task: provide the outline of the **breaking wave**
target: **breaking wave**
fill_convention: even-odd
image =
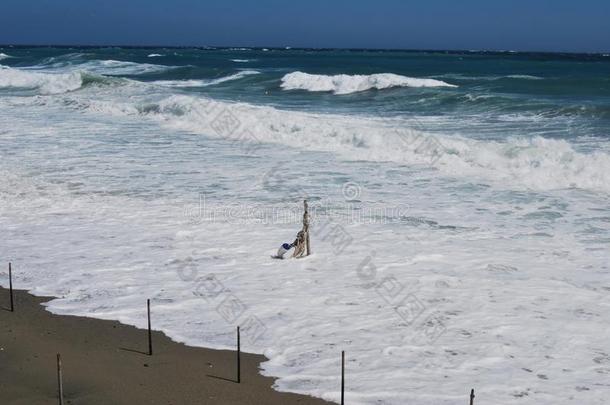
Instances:
[[[123,79],[100,76],[84,71],[75,71],[63,73],[44,73],[36,71],[32,71],[16,69],[0,65],[0,90],[34,91],[38,94],[44,95],[59,94],[74,91],[88,85],[109,85],[113,83],[120,83],[126,79]]]
[[[107,75],[137,75],[153,73],[158,73],[182,68],[186,66],[173,66],[114,60],[110,59],[106,60],[86,60],[87,55],[80,53],[74,53],[48,58],[39,64],[23,69],[32,70],[41,70],[41,69],[58,71],[75,70],[85,70],[92,73]]]
[[[11,58],[11,56],[4,53],[0,53],[0,60],[7,59],[7,58]]]
[[[388,161],[412,165],[422,165],[434,168],[444,175],[474,178],[485,180],[502,188],[549,190],[573,188],[610,192],[610,154],[602,152],[580,153],[567,141],[539,137],[527,138],[510,138],[506,141],[476,140],[459,136],[431,135],[417,128],[422,127],[414,120],[372,118],[280,110],[274,107],[216,101],[211,99],[184,95],[173,95],[156,102],[118,105],[110,102],[99,102],[89,108],[98,112],[144,116],[176,129],[217,137],[232,139],[246,145],[260,142],[293,146],[309,150],[331,152],[349,160]],[[226,133],[213,126],[214,118],[229,110],[239,123],[239,127]]]
[[[457,86],[435,79],[425,79],[408,77],[390,73],[386,73],[367,75],[321,75],[309,74],[297,71],[285,75],[282,79],[281,87],[285,90],[305,90],[313,92],[332,92],[335,94],[349,94],[374,89],[380,90],[395,87],[457,87]]]
[[[0,89],[35,90],[42,94],[57,94],[75,90],[81,87],[83,83],[83,79],[80,73],[76,72],[59,74],[31,72],[0,66]]]
[[[158,73],[180,68],[183,66],[169,66],[152,64],[121,61],[113,60],[96,60],[83,63],[77,66],[79,69],[83,69],[92,73],[108,75],[138,75],[152,73]]]

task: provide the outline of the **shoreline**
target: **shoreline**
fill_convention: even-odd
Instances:
[[[309,396],[273,391],[274,378],[262,376],[259,372],[260,363],[267,360],[264,356],[241,352],[241,383],[236,383],[236,351],[192,347],[175,342],[160,331],[152,331],[154,351],[152,357],[147,354],[147,331],[113,321],[77,316],[52,314],[42,305],[55,297],[36,297],[23,290],[15,290],[15,312],[9,312],[9,290],[0,286],[0,378],[0,404],[57,404],[57,383],[56,354],[61,353],[63,368],[63,380],[65,404],[215,404],[278,404],[324,405],[333,403]]]

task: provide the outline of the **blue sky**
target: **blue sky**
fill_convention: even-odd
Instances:
[[[310,0],[306,1],[252,0],[199,1],[193,0],[2,0],[0,7],[0,43],[8,44],[177,45],[332,47],[431,49],[481,49],[610,52],[610,0],[530,0],[495,1],[491,0],[427,0],[423,1],[393,0]]]

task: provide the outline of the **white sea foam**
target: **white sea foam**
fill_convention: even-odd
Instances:
[[[148,55],[149,58],[156,57],[160,57],[164,56],[164,55],[156,53],[152,53]]]
[[[513,75],[509,75],[505,77],[516,79],[533,80],[543,80],[544,78],[538,76],[522,74],[517,74]]]
[[[313,92],[332,92],[335,94],[347,94],[364,91],[372,89],[385,89],[395,87],[457,87],[457,86],[435,79],[426,79],[407,77],[390,73],[375,74],[369,75],[319,75],[309,74],[297,71],[285,75],[282,79],[281,87],[286,90],[305,90]]]
[[[11,58],[11,56],[4,53],[0,53],[0,60],[7,59],[7,58]]]
[[[260,71],[250,70],[245,70],[234,74],[227,76],[215,79],[187,80],[165,80],[153,81],[154,84],[163,86],[168,87],[185,88],[190,87],[203,87],[216,85],[222,83],[229,81],[238,80],[247,76],[258,74],[260,74]]]
[[[136,75],[162,72],[178,68],[181,66],[169,66],[144,63],[138,63],[125,61],[109,60],[93,60],[77,65],[76,68],[99,74],[110,75]]]
[[[201,80],[189,79],[187,80],[158,80],[151,83],[162,86],[167,87],[183,88],[196,87],[203,87],[211,85],[209,80]]]
[[[26,71],[10,68],[0,65],[0,89],[10,89],[35,90],[42,94],[57,94],[75,90],[81,87],[83,82],[82,76],[80,72],[63,73],[43,73]]]
[[[236,63],[247,63],[251,61],[250,59],[232,59],[230,60]]]

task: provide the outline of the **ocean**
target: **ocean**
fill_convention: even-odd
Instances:
[[[57,298],[47,304],[50,312],[110,319],[145,328],[147,298],[151,299],[154,327],[189,345],[233,350],[236,326],[242,327],[242,349],[268,356],[260,373],[278,378],[275,388],[339,401],[341,350],[346,354],[346,402],[352,404],[465,404],[472,387],[479,401],[496,404],[604,404],[610,395],[610,168],[610,56],[602,54],[246,48],[0,47],[0,258],[13,264],[14,286]],[[310,204],[312,255],[304,259],[272,260],[281,243],[292,242],[301,225],[304,199]],[[0,285],[8,285],[8,265],[0,270]]]

